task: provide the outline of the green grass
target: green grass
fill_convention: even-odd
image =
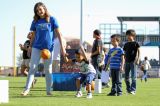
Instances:
[[[137,83],[137,90],[136,95],[127,95],[125,92],[125,84],[123,81],[123,95],[118,97],[119,96],[110,97],[105,95],[110,92],[110,88],[105,88],[103,89],[101,94],[93,94],[93,98],[91,99],[86,99],[86,94],[84,91],[83,94],[84,96],[81,98],[76,98],[74,97],[75,93],[75,91],[53,91],[53,96],[46,96],[45,87],[45,78],[38,78],[38,80],[34,88],[32,88],[30,93],[28,96],[24,97],[23,97],[19,94],[23,91],[26,79],[26,77],[0,77],[0,80],[5,79],[9,80],[9,103],[4,104],[0,104],[0,106],[160,106],[160,101],[159,103],[160,97],[160,81],[157,77],[157,79],[148,79],[148,82],[146,83],[142,82],[142,84],[138,78]]]

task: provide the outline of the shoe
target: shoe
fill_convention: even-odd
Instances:
[[[25,90],[20,94],[23,96],[27,96],[29,94],[29,90]]]
[[[147,81],[147,79],[145,79],[145,84]]]
[[[86,98],[91,99],[92,97],[92,93],[88,93]]]
[[[37,82],[37,79],[34,79],[34,84],[38,83]]]
[[[122,93],[118,93],[117,96],[122,96]]]
[[[83,96],[81,91],[78,91],[75,96],[78,98]]]
[[[47,92],[48,97],[49,96],[52,96],[52,93],[51,92]]]
[[[126,91],[126,94],[131,94],[131,91]]]
[[[32,88],[33,88],[37,81],[37,79],[34,79],[32,83]]]
[[[111,92],[108,94],[106,95],[108,96],[116,96],[116,94]]]
[[[135,95],[136,94],[135,91],[131,91],[130,94]]]
[[[107,88],[110,88],[110,84],[108,82],[106,85]]]

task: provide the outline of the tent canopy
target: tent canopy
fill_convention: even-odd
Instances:
[[[136,16],[138,17],[134,16],[118,16],[117,18],[120,22],[127,21],[160,21],[160,16],[154,16],[156,17],[152,16],[153,17],[149,16],[141,16],[143,17]]]

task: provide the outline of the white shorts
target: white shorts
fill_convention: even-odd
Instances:
[[[29,67],[30,59],[23,59],[22,64],[23,65],[27,66],[28,67]]]

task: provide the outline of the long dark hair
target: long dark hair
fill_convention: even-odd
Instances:
[[[40,17],[37,13],[37,7],[42,6],[44,8],[45,12],[45,17],[47,22],[50,22],[50,15],[45,5],[43,4],[45,3],[39,2],[35,4],[34,9],[34,21],[36,21],[40,19]]]

